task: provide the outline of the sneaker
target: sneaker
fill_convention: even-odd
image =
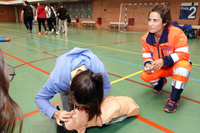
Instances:
[[[38,32],[39,35],[41,35],[41,32]]]
[[[27,30],[27,33],[30,33],[30,30]]]
[[[175,112],[177,107],[178,107],[179,104],[178,101],[175,101],[170,98],[166,98],[168,99],[165,99],[165,101],[168,101],[164,108],[164,111],[171,113],[174,113]]]
[[[163,89],[163,88],[167,83],[167,79],[166,78],[162,78],[158,81],[158,85],[155,86],[153,90],[155,93],[161,93]]]
[[[54,29],[52,29],[51,32],[52,34],[54,31]]]
[[[55,33],[58,35],[60,35],[60,33],[58,32]]]
[[[46,32],[45,30],[44,35],[47,35],[47,31]]]

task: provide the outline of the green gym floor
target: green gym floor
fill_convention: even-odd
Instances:
[[[145,33],[125,33],[116,31],[108,30],[88,29],[84,28],[68,27],[68,36],[51,34],[45,35],[37,35],[38,29],[37,25],[34,25],[32,34],[27,34],[24,24],[12,23],[0,23],[0,36],[3,36],[11,38],[11,42],[0,42],[0,47],[4,52],[8,64],[12,65],[15,69],[16,75],[11,83],[9,92],[12,98],[19,104],[22,109],[24,114],[23,133],[56,133],[56,128],[55,121],[53,121],[38,110],[38,108],[35,103],[35,97],[48,78],[55,65],[56,58],[61,55],[71,50],[72,48],[77,47],[87,48],[94,52],[105,65],[111,81],[112,87],[108,95],[117,96],[128,96],[134,99],[140,108],[140,112],[139,116],[129,118],[124,120],[124,121],[100,128],[99,127],[89,128],[86,133],[160,133],[165,132],[188,133],[200,133],[200,87],[198,87],[200,83],[200,39],[192,39],[187,41],[190,48],[191,56],[191,60],[193,63],[192,69],[189,80],[184,90],[176,112],[171,114],[163,111],[163,109],[166,103],[163,99],[169,98],[171,90],[171,77],[168,77],[168,82],[161,94],[154,93],[151,86],[140,78],[141,72],[143,68],[141,51],[142,51],[141,37]],[[62,106],[60,100],[60,96],[58,93],[50,102],[55,105]],[[42,26],[42,34],[44,32]]]

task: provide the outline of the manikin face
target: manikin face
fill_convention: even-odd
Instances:
[[[65,122],[65,126],[68,130],[72,130],[75,129],[80,133],[82,131],[84,132],[86,128],[88,120],[88,115],[84,109],[82,108],[77,109],[77,107],[74,111],[73,109],[74,114],[71,119],[67,122]]]
[[[156,35],[160,35],[160,37],[164,29],[164,27],[166,24],[167,23],[162,23],[162,19],[159,13],[155,12],[151,12],[149,16],[148,24],[149,32],[151,33],[155,33]]]

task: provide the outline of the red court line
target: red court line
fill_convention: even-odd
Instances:
[[[23,115],[23,118],[25,118],[40,112],[39,109],[36,110]],[[57,102],[53,104],[52,105],[56,106],[62,103],[60,100],[59,102]]]
[[[33,61],[27,63],[30,63],[28,64],[32,63],[45,60],[56,58],[58,57],[49,57],[51,58],[46,58]],[[20,64],[20,65],[13,67],[16,68],[27,64]]]
[[[24,64],[28,65],[33,68],[42,72],[48,75],[49,75],[51,74],[35,66],[24,61],[18,58],[7,53],[3,51],[3,53],[19,61],[24,63]]]
[[[170,130],[155,123],[151,121],[149,121],[149,120],[142,117],[138,115],[137,116],[133,116],[136,118],[154,127],[167,133],[176,133]]]

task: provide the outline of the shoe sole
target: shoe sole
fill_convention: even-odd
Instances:
[[[169,113],[173,113],[176,112],[176,108],[174,111],[170,111],[167,109],[165,109],[163,110]]]
[[[161,90],[161,91],[158,92],[158,91],[154,89],[153,91],[156,93],[158,93],[158,94],[162,92],[164,87],[167,83],[167,78],[166,81],[163,86]]]
[[[165,109],[163,110],[169,113],[173,113],[176,112],[176,109],[172,111],[167,110],[169,109]],[[177,102],[177,108],[179,104]]]

